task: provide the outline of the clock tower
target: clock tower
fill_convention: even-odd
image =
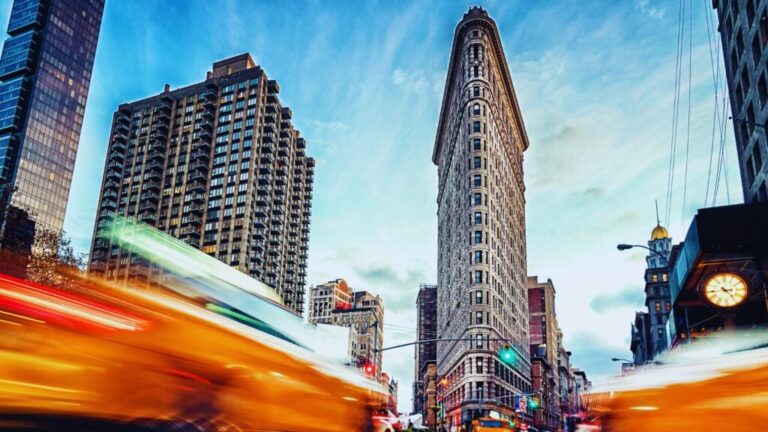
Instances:
[[[649,252],[646,258],[647,268],[645,272],[645,284],[646,304],[649,313],[650,337],[653,356],[667,349],[669,343],[666,333],[666,325],[671,307],[671,300],[669,286],[669,262],[672,245],[672,240],[666,228],[657,220],[657,225],[653,228],[648,244]]]

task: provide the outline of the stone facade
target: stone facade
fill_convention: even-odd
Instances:
[[[730,93],[730,101],[743,189],[744,201],[747,203],[768,201],[768,124],[768,25],[768,0],[713,0],[712,5],[716,9],[719,23],[727,80]]]
[[[496,25],[482,8],[472,7],[456,28],[432,160],[438,167],[438,336],[444,338],[469,338],[473,340],[439,344],[437,348],[438,375],[447,378],[448,383],[442,394],[449,426],[467,422],[487,408],[482,401],[531,391],[526,278],[525,204],[522,160],[528,141]],[[517,353],[517,361],[512,365],[498,362],[495,355],[507,340]],[[504,398],[500,410],[505,417],[511,415],[511,398]]]
[[[206,81],[172,91],[168,85],[161,94],[139,101],[120,105],[114,116],[91,251],[90,272],[119,280],[133,278],[153,280],[160,272],[127,251],[121,250],[99,235],[101,229],[108,226],[115,214],[141,221],[169,234],[274,288],[288,307],[300,315],[303,311],[314,167],[315,161],[306,155],[306,142],[291,124],[292,112],[278,101],[279,85],[254,63],[248,53],[214,63]]]
[[[369,364],[374,367],[374,374],[377,379],[381,378],[383,338],[383,303],[381,297],[365,291],[352,292],[343,279],[337,280],[313,287],[310,291],[310,300],[308,306],[310,313],[309,322],[315,324],[327,324],[341,326],[350,328],[348,354],[351,364],[359,367],[363,367]]]
[[[352,293],[347,283],[344,279],[337,279],[320,285],[310,287],[308,301],[308,322],[318,324],[335,324],[334,315],[334,311],[349,309],[352,307]]]

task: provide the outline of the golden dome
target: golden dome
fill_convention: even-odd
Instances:
[[[657,224],[657,226],[652,230],[651,237],[651,241],[662,239],[670,238],[669,234],[666,228],[665,228],[659,224]]]

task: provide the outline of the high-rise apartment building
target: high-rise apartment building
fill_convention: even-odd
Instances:
[[[358,367],[371,367],[377,380],[381,378],[383,338],[383,318],[384,312],[382,298],[367,291],[352,291],[343,279],[338,279],[311,288],[308,305],[309,314],[308,321],[314,324],[327,324],[341,326],[350,328],[348,355],[351,363]]]
[[[91,254],[90,271],[116,279],[155,277],[158,270],[99,236],[100,229],[109,225],[114,214],[136,219],[159,229],[271,286],[281,295],[286,306],[300,315],[303,311],[314,167],[315,161],[306,155],[306,142],[292,124],[292,112],[278,101],[279,85],[254,63],[248,53],[216,62],[204,82],[173,90],[167,85],[162,93],[139,101],[120,105],[114,115]]]
[[[472,342],[460,341],[440,344],[437,348],[438,375],[448,378],[443,400],[449,425],[465,423],[489,409],[481,401],[501,397],[501,415],[511,416],[512,394],[529,393],[531,389],[529,351],[523,162],[523,154],[529,143],[496,24],[482,8],[472,7],[456,27],[432,159],[438,167],[438,338],[471,338]],[[504,344],[510,344],[516,352],[516,362],[500,363],[497,354]]]
[[[417,295],[416,306],[417,317],[416,326],[416,339],[420,341],[437,338],[437,285],[422,284]],[[413,399],[414,403],[413,412],[423,414],[426,419],[429,406],[424,407],[425,397],[425,385],[424,378],[427,374],[429,364],[434,364],[436,360],[436,342],[420,343],[415,346],[414,378]]]
[[[5,244],[4,238],[15,235],[14,244],[24,243],[31,247],[36,230],[42,228],[59,232],[63,225],[100,29],[105,0],[66,1],[62,0],[14,0],[11,6],[10,19],[0,61],[0,192],[0,196],[10,199],[10,206],[2,205],[0,215],[0,245]],[[6,221],[9,212],[16,215]]]
[[[718,16],[727,80],[730,93],[730,100],[745,203],[768,201],[768,108],[768,42],[768,0],[712,0]]]

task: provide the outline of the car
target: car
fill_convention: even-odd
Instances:
[[[493,432],[516,431],[514,422],[504,419],[488,417],[482,417],[472,421],[472,432]]]

